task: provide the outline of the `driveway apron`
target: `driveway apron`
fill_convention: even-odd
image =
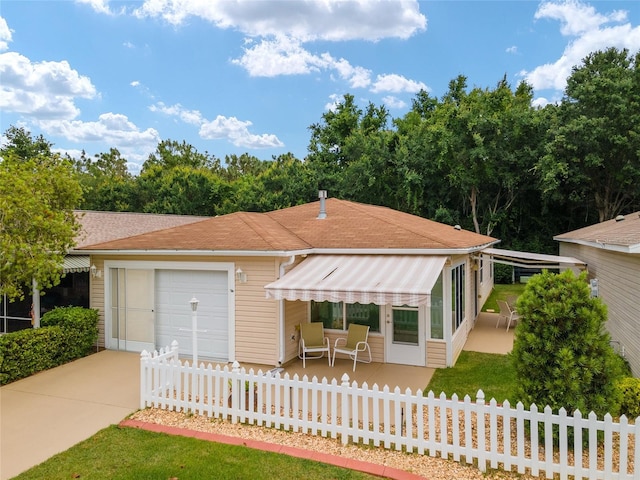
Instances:
[[[118,423],[125,417],[139,409],[139,354],[106,350],[10,384],[0,388],[0,480],[9,479],[86,439],[107,426]]]

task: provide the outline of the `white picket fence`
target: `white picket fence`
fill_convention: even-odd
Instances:
[[[411,452],[471,463],[475,461],[481,471],[498,468],[554,478],[616,479],[640,479],[640,449],[640,417],[632,424],[623,416],[616,423],[609,414],[600,420],[593,412],[584,418],[578,411],[572,417],[563,409],[554,414],[549,406],[541,411],[533,404],[528,411],[520,402],[514,409],[506,402],[500,406],[493,398],[487,405],[481,390],[473,402],[468,395],[461,401],[455,395],[449,399],[443,394],[437,398],[431,391],[426,397],[419,391],[371,387],[350,382],[346,373],[340,381],[284,375],[277,373],[241,369],[236,361],[232,368],[200,364],[197,368],[178,359],[178,347],[175,341],[171,347],[158,352],[141,354],[141,408],[154,407],[286,430],[340,439],[343,444],[358,443]],[[558,440],[553,444],[554,431]]]

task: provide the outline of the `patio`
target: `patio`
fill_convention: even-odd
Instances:
[[[335,366],[329,367],[326,356],[320,359],[311,360],[307,359],[307,367],[303,368],[301,359],[285,365],[283,373],[287,373],[292,377],[297,374],[301,378],[305,375],[311,380],[314,376],[321,380],[326,377],[330,382],[334,377],[339,383],[345,372],[349,377],[350,381],[355,381],[361,386],[365,381],[370,387],[376,384],[381,388],[387,385],[391,388],[398,386],[403,390],[410,388],[412,392],[424,389],[428,384],[435,370],[434,368],[385,363],[358,363],[355,372],[352,371],[353,362],[346,358],[336,358]],[[503,323],[496,329],[498,314],[482,312],[478,317],[474,328],[469,334],[464,350],[486,353],[506,354],[513,348],[514,332],[513,328],[507,331]],[[250,364],[240,364],[247,370],[253,368],[255,372],[269,370],[270,366]]]

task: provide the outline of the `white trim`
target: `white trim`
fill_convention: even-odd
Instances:
[[[597,242],[585,240],[574,239],[570,239],[554,237],[554,240],[560,242],[577,244],[603,250],[612,251],[623,253],[632,254],[636,254],[640,253],[640,244],[628,245],[622,245],[603,242],[597,241]]]
[[[487,248],[480,253],[489,256],[489,260],[492,262],[527,268],[550,268],[564,266],[574,266],[586,268],[586,263],[578,259],[571,257],[516,251],[493,248]]]
[[[184,270],[227,271],[228,301],[228,322],[229,334],[228,343],[229,361],[235,360],[235,270],[235,264],[231,262],[192,262],[174,261],[112,260],[104,260],[104,303],[105,325],[105,343],[111,330],[111,289],[110,268],[144,269],[156,271],[157,270]]]

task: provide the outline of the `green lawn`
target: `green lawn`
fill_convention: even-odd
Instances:
[[[55,480],[83,479],[100,480],[152,480],[252,479],[367,479],[379,478],[369,475],[321,463],[274,453],[261,451],[239,446],[228,445],[190,438],[155,433],[137,429],[112,426],[16,477],[16,480],[40,479]]]
[[[442,391],[450,398],[455,392],[461,400],[468,394],[474,400],[479,389],[483,390],[487,402],[492,398],[496,399],[498,403],[502,403],[506,399],[513,403],[513,390],[515,382],[515,372],[507,355],[491,354],[463,351],[460,355],[454,367],[443,369],[437,369],[425,391],[427,394],[431,389],[437,397]]]
[[[499,312],[499,308],[497,304],[497,300],[507,300],[507,297],[512,296],[518,296],[522,294],[527,284],[495,284],[491,293],[484,305],[481,311],[486,311],[492,308],[495,312]]]

